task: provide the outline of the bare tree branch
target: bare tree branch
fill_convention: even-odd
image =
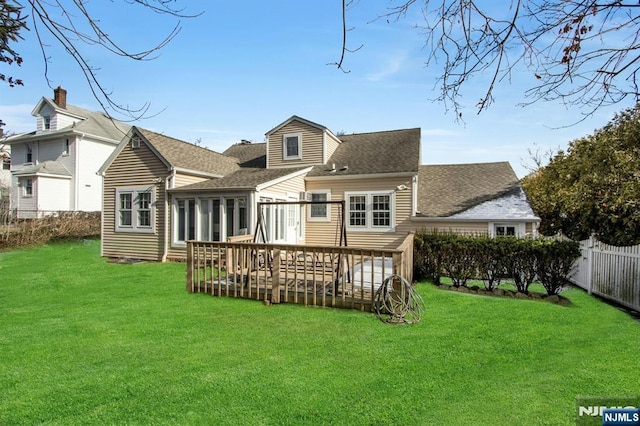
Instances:
[[[82,73],[93,95],[107,114],[117,113],[132,121],[150,117],[149,113],[150,103],[137,107],[119,104],[115,99],[113,93],[107,90],[98,75],[99,69],[90,64],[82,49],[82,45],[97,46],[102,48],[114,55],[136,61],[143,61],[155,59],[160,51],[178,35],[181,29],[180,19],[197,17],[201,14],[186,14],[183,9],[177,8],[175,0],[119,0],[133,7],[141,7],[155,13],[174,17],[179,20],[163,39],[148,49],[137,51],[133,51],[116,41],[103,27],[99,18],[88,9],[89,2],[85,0],[73,0],[66,2],[59,0],[24,0],[26,7],[14,0],[0,0],[0,12],[4,11],[9,1],[19,11],[28,6],[30,14],[28,21],[39,43],[44,63],[44,75],[50,88],[54,86],[49,77],[49,65],[50,61],[49,50],[52,46],[49,42],[49,36],[68,53]],[[14,53],[6,43],[2,44],[2,31],[0,26],[0,60],[4,53]],[[25,17],[21,17],[22,27],[18,30],[28,30]]]
[[[426,63],[428,67],[438,66],[442,70],[437,82],[440,88],[436,101],[441,101],[447,110],[452,109],[458,118],[462,112],[462,90],[478,79],[485,84],[484,93],[476,105],[478,114],[487,109],[494,101],[495,88],[500,83],[509,82],[514,69],[529,69],[532,77],[531,87],[524,93],[527,105],[540,101],[560,101],[566,104],[581,107],[585,118],[601,107],[614,104],[630,98],[637,103],[640,99],[638,76],[640,72],[640,4],[615,0],[511,0],[507,8],[479,0],[409,0],[398,3],[390,0],[390,5],[385,12],[378,15],[377,20],[396,22],[406,17],[410,10],[420,5],[425,21],[418,27],[424,34],[424,44],[428,53]],[[340,63],[342,67],[345,53],[343,48]]]
[[[342,0],[342,43],[341,54],[340,58],[338,62],[331,63],[327,65],[335,65],[339,69],[345,73],[349,73],[351,71],[343,69],[343,63],[346,52],[352,53],[357,51],[361,49],[364,45],[361,45],[355,49],[347,49],[347,33],[350,29],[347,28],[346,20],[347,12],[348,7],[352,4],[352,1],[346,2],[346,0]]]

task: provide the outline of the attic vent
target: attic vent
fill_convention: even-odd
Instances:
[[[141,141],[140,137],[137,136],[133,138],[132,139],[131,143],[132,149],[136,149],[140,148],[140,145]]]

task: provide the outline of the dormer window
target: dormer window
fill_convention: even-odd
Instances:
[[[291,134],[285,134],[283,137],[283,160],[298,160],[302,158],[302,133],[293,133]]]
[[[44,129],[46,130],[50,130],[51,128],[51,117],[49,116],[45,116],[43,117],[44,123]]]
[[[28,146],[27,144],[26,149],[25,163],[32,163],[33,161],[33,153],[32,148],[29,144]]]

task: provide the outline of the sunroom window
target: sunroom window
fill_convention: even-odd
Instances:
[[[214,241],[221,241],[230,236],[247,234],[248,220],[247,197],[240,197],[229,197],[211,198],[207,197],[185,198],[177,198],[173,200],[175,217],[173,228],[173,243],[181,245],[189,240]]]

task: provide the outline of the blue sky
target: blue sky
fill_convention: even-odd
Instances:
[[[485,87],[482,81],[472,81],[464,88],[462,100],[464,123],[457,123],[452,112],[447,113],[443,104],[429,101],[438,96],[436,80],[441,70],[437,65],[425,67],[428,52],[423,48],[424,40],[416,25],[420,23],[420,12],[417,8],[403,20],[391,23],[373,19],[385,10],[386,2],[356,2],[348,14],[348,48],[363,47],[345,57],[346,74],[329,64],[339,60],[342,40],[340,0],[309,2],[305,1],[189,2],[182,0],[178,4],[188,5],[186,12],[204,12],[200,17],[181,20],[182,30],[155,60],[142,62],[119,59],[94,47],[85,48],[86,56],[96,68],[102,83],[120,104],[138,107],[149,101],[153,117],[134,123],[143,127],[191,142],[197,142],[219,152],[242,139],[263,142],[265,132],[295,114],[326,126],[335,132],[354,133],[420,127],[422,131],[422,164],[436,164],[509,161],[520,178],[528,172],[523,165],[532,164],[528,151],[566,148],[571,140],[584,136],[605,125],[616,112],[632,105],[620,105],[603,109],[579,124],[567,127],[581,118],[579,109],[569,109],[559,103],[539,103],[526,107],[516,106],[525,100],[524,92],[534,78],[532,72],[522,70],[495,91],[495,104],[478,116],[474,107]],[[29,114],[42,96],[53,97],[44,77],[44,64],[34,32],[24,33],[26,39],[15,46],[26,62],[20,67],[3,68],[4,73],[25,79],[25,87],[10,88],[0,84],[0,118],[6,123],[5,130],[19,132],[34,130],[35,119]],[[172,29],[178,20],[139,10],[123,2],[90,2],[109,34],[133,50],[151,47]],[[68,90],[68,102],[92,110],[101,109],[73,61],[53,45],[48,51],[51,86],[61,85]]]

